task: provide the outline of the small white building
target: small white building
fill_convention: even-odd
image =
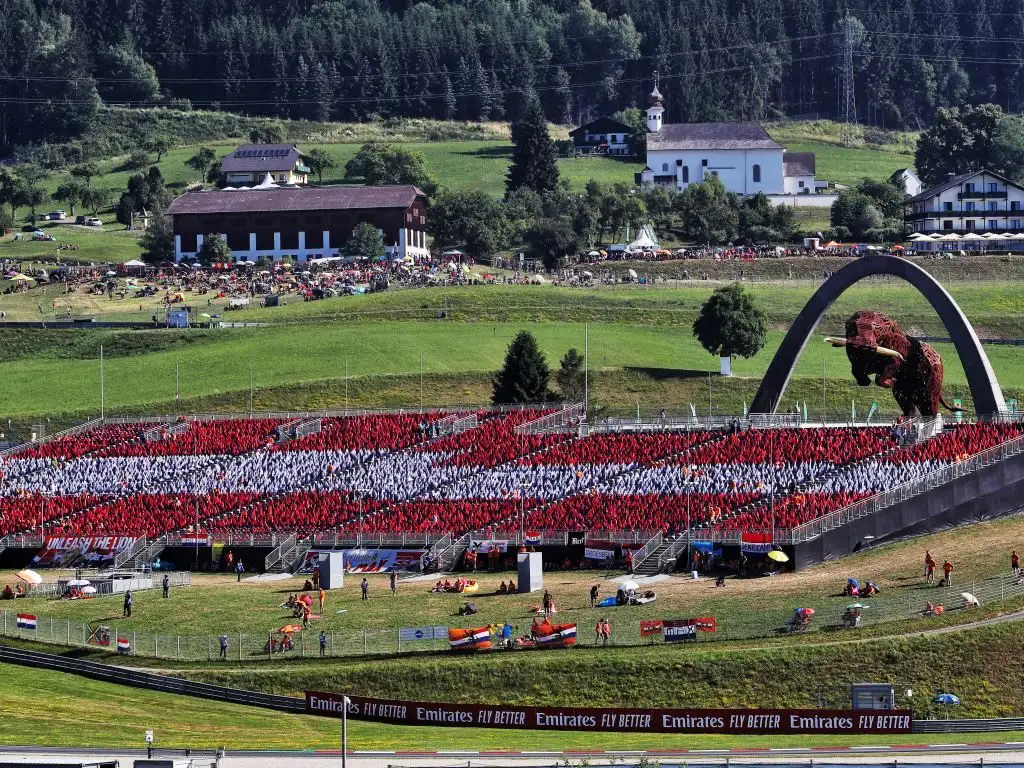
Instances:
[[[1024,233],[1024,188],[997,173],[981,170],[950,177],[945,181],[921,192],[907,201],[905,212],[905,223],[908,230],[922,234],[973,233]]]
[[[922,181],[912,168],[902,168],[894,172],[889,178],[889,182],[902,189],[910,197],[918,196],[924,189]]]
[[[573,143],[574,150],[577,154],[592,155],[627,156],[631,154],[630,142],[633,132],[630,127],[609,117],[603,117],[590,122],[575,129],[569,133]]]
[[[792,195],[813,193],[816,189],[813,153],[786,153],[784,147],[773,140],[759,123],[691,123],[665,124],[663,98],[656,84],[648,99],[647,121],[647,166],[637,177],[641,185],[658,184],[682,190],[713,175],[720,179],[728,191],[740,194]],[[787,173],[787,154],[791,154],[791,175]]]

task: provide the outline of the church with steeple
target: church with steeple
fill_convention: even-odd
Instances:
[[[646,122],[647,138],[646,168],[636,176],[641,185],[661,185],[678,190],[716,175],[729,191],[744,195],[763,193],[769,195],[813,194],[816,189],[814,153],[790,153],[773,139],[759,123],[666,123],[664,98],[659,89],[658,76],[655,72],[655,84],[647,100]]]

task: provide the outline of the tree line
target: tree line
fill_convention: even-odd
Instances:
[[[456,120],[518,120],[535,97],[551,122],[575,123],[642,102],[657,69],[670,121],[761,119],[784,115],[839,116],[839,70],[845,45],[852,46],[857,120],[878,126],[920,128],[942,107],[990,101],[1016,113],[1024,103],[1024,7],[1016,0],[572,0],[483,0],[475,3],[333,0],[7,0],[0,10],[0,148],[77,136],[100,103],[214,108],[237,113],[317,120],[360,120],[372,116],[417,116]]]

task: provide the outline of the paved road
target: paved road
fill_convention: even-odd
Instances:
[[[355,768],[551,768],[573,762],[611,765],[613,760],[621,768],[630,765],[627,761],[645,756],[667,768],[688,765],[724,766],[834,766],[909,765],[920,766],[999,766],[1003,768],[1024,768],[1024,742],[972,743],[937,745],[918,744],[899,747],[857,747],[713,750],[639,752],[635,751],[584,753],[529,752],[369,753],[350,753],[347,762]],[[254,752],[227,754],[220,764],[221,768],[320,768],[341,764],[340,752]],[[49,759],[55,761],[118,760],[123,768],[130,768],[136,759],[146,756],[144,751],[121,750],[117,751],[22,747],[0,747],[0,762],[16,763]],[[212,758],[205,754],[193,756],[195,768],[210,765]],[[154,757],[182,757],[182,753],[157,753]]]

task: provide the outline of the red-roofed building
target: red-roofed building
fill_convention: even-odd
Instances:
[[[394,186],[354,186],[281,188],[271,187],[246,190],[190,191],[174,200],[167,211],[173,220],[176,260],[195,258],[206,235],[216,233],[225,238],[236,260],[279,259],[288,255],[301,262],[314,258],[340,255],[357,225],[366,221],[379,229],[391,256],[427,256],[425,194],[413,185]]]

